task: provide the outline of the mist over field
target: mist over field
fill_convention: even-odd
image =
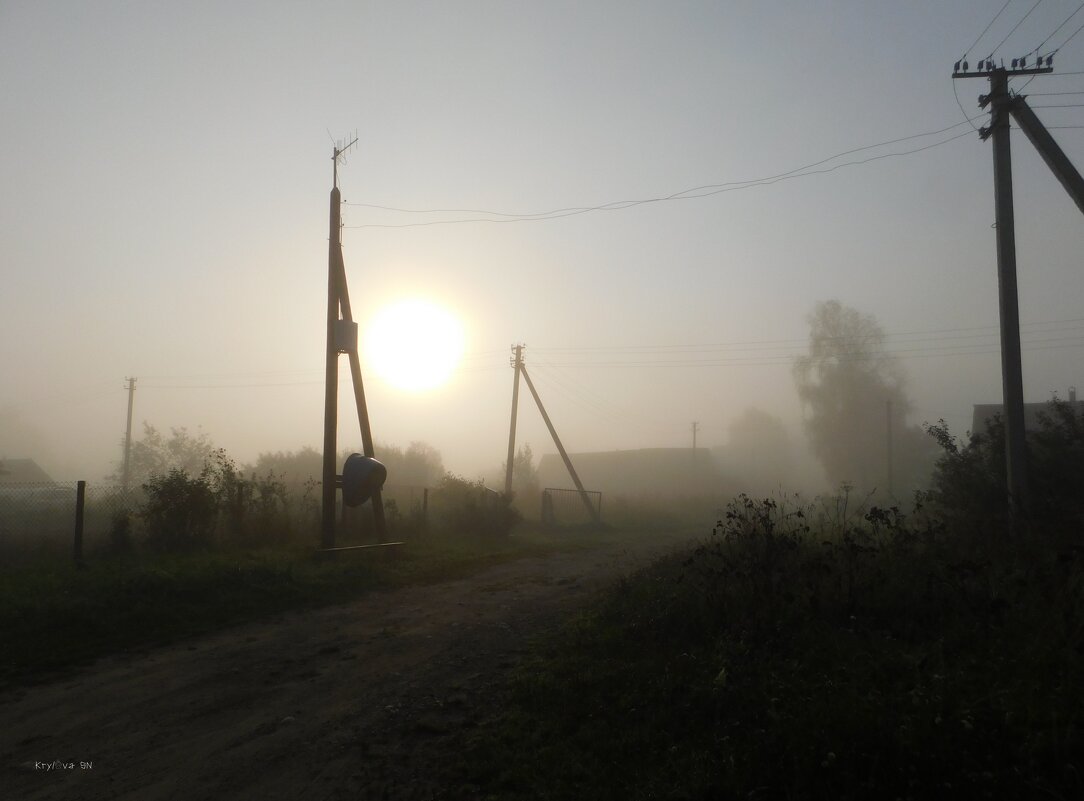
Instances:
[[[832,490],[837,479],[815,455],[792,366],[809,348],[810,314],[832,299],[877,321],[907,402],[894,412],[905,429],[943,418],[959,436],[970,428],[973,404],[1001,402],[990,152],[960,111],[976,117],[984,81],[949,81],[950,70],[988,3],[768,7],[762,4],[553,3],[541,8],[481,4],[241,5],[197,12],[182,6],[6,2],[0,12],[0,67],[4,71],[0,198],[1,321],[0,459],[33,459],[54,479],[103,481],[118,465],[127,407],[126,378],[135,377],[134,426],[201,431],[242,465],[256,464],[261,454],[321,447],[331,141],[358,141],[340,168],[344,260],[360,336],[373,436],[401,448],[423,441],[441,453],[446,469],[473,480],[498,471],[505,457],[511,396],[510,344],[526,343],[525,363],[570,454],[692,447],[693,436],[738,483]],[[1079,260],[1084,234],[1077,211],[1027,142],[1013,134],[1025,400],[1044,401],[1080,381],[1082,353]],[[382,311],[413,298],[426,301],[454,320],[461,343],[440,383],[383,374],[369,344]],[[1034,99],[1071,161],[1082,155],[1078,107]],[[425,323],[384,358],[400,365],[435,354],[454,336]],[[1030,83],[1028,92],[1072,92],[1078,85],[1079,37],[1058,53],[1055,73]],[[539,457],[557,452],[530,397],[521,398],[518,439]],[[1029,48],[1062,21],[1060,9],[1042,7],[1013,34]],[[360,445],[342,358],[340,443]],[[768,184],[730,184],[776,176],[827,159],[822,165]]]
[[[1084,398],[1084,219],[1084,1],[1010,0],[820,2],[735,0],[173,2],[2,0],[0,13],[0,787],[18,799],[206,798],[599,799],[1084,798]]]

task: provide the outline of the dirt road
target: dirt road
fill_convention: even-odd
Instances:
[[[371,594],[349,605],[304,612],[241,627],[136,656],[111,658],[54,683],[7,691],[0,698],[0,790],[2,798],[152,801],[156,799],[395,799],[409,801],[442,797],[442,770],[455,758],[461,735],[494,710],[503,678],[524,654],[531,636],[555,625],[602,586],[675,545],[673,540],[643,539],[620,545],[513,561],[460,580]]]

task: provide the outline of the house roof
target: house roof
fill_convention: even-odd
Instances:
[[[24,458],[22,459],[0,459],[0,484],[33,483],[54,483],[52,478],[32,459]]]

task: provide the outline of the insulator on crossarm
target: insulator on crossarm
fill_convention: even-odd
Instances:
[[[1046,61],[1046,65],[1048,68],[1052,66],[1053,53],[1052,55],[1047,56]]]
[[[954,64],[954,70],[952,70],[956,73],[960,72],[960,67],[961,63],[962,62],[958,61]]]
[[[1019,60],[1014,58],[1011,62],[1011,68],[1015,70],[1017,67],[1018,61]]]

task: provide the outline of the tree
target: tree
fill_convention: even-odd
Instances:
[[[414,441],[404,450],[397,446],[380,443],[374,444],[375,458],[388,468],[388,486],[436,487],[445,473],[440,452],[426,442]],[[309,445],[296,451],[262,453],[250,470],[261,475],[271,471],[289,487],[301,487],[307,482],[319,483],[322,479],[322,454]],[[340,472],[346,457],[361,448],[345,448],[337,455],[336,471]]]
[[[518,447],[513,460],[513,478],[512,489],[515,506],[522,512],[535,511],[538,505],[540,489],[538,471],[530,444],[525,444]],[[503,478],[506,474],[507,461],[501,463],[499,475]]]
[[[805,411],[805,429],[813,451],[833,484],[848,483],[862,489],[888,489],[890,473],[893,494],[899,495],[926,484],[935,451],[933,442],[917,427],[905,423],[912,406],[903,389],[903,374],[896,359],[884,350],[885,334],[875,318],[833,300],[819,303],[810,316],[809,354],[798,358],[792,368],[798,394]]]
[[[171,429],[169,438],[165,438],[153,425],[143,422],[143,439],[134,440],[131,445],[129,482],[131,486],[138,486],[146,482],[153,476],[165,476],[173,470],[178,470],[193,476],[198,474],[215,451],[215,447],[206,433],[200,431],[193,436],[185,427]],[[118,483],[123,480],[123,456],[110,478]]]
[[[794,447],[783,420],[762,410],[750,407],[728,425],[728,442],[722,453],[724,465],[735,477],[740,491],[757,495],[770,493],[783,487],[791,488],[797,477]]]
[[[445,474],[442,457],[439,451],[425,442],[413,441],[402,455],[398,465],[385,463],[389,470],[389,482],[394,484],[415,486],[432,487],[437,485]],[[384,461],[381,450],[377,450],[377,459]],[[391,477],[394,469],[397,473],[393,481]]]
[[[292,490],[296,490],[305,486],[306,482],[320,482],[322,478],[322,454],[311,446],[306,446],[296,451],[266,452],[259,454],[255,463],[247,468],[249,472],[259,475],[268,475],[273,474]],[[343,460],[339,459],[340,467]]]

